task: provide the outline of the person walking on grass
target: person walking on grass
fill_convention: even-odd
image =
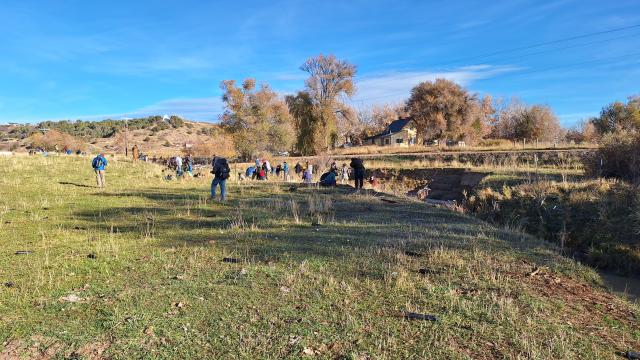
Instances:
[[[137,144],[133,146],[132,151],[132,158],[135,163],[139,158],[139,150]]]
[[[355,188],[358,189],[362,189],[363,187],[365,172],[365,168],[362,159],[358,158],[352,158],[351,160],[350,167],[353,169],[355,182]]]
[[[270,165],[267,160],[263,160],[262,165],[262,169],[264,172],[265,176],[265,180],[268,180],[270,169]]]
[[[311,164],[307,161],[306,163],[305,170],[308,171],[311,176],[313,176],[314,170],[313,164]]]
[[[307,170],[304,170],[302,178],[303,183],[308,184],[312,184],[313,180],[313,177],[311,172],[310,169],[305,169]]]
[[[289,166],[287,162],[285,161],[283,164],[282,168],[284,176],[284,181],[287,182],[289,181]]]
[[[183,171],[182,167],[183,165],[183,161],[182,159],[179,155],[175,157],[176,173],[177,180],[178,179],[180,179],[183,175]]]
[[[267,179],[268,177],[268,175],[273,173],[273,169],[274,170],[269,161],[265,159],[264,162],[265,166],[265,170],[267,174]]]
[[[342,166],[340,180],[341,178],[341,184],[345,184],[348,183],[349,177],[349,170],[345,162],[344,164],[343,162]]]
[[[211,199],[215,201],[216,195],[216,189],[219,184],[220,187],[220,201],[226,201],[226,181],[230,175],[230,168],[226,159],[224,158],[216,158],[215,164],[213,169],[214,177],[211,184]]]
[[[296,174],[296,176],[301,177],[303,172],[303,170],[302,166],[298,161],[294,167],[294,170]]]
[[[92,162],[92,166],[96,174],[97,187],[102,188],[106,187],[105,174],[105,168],[107,165],[107,161],[104,155],[104,153],[100,153],[99,155],[94,158]]]
[[[193,177],[193,157],[190,155],[192,154],[188,154],[185,159],[185,169],[187,174],[191,177]]]

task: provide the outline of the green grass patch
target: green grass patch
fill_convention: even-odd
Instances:
[[[0,289],[0,354],[31,356],[51,353],[57,358],[101,356],[115,358],[297,358],[305,357],[359,359],[376,358],[537,358],[616,358],[615,352],[639,347],[637,307],[600,289],[595,272],[559,256],[555,250],[534,237],[495,227],[477,219],[397,197],[395,203],[381,202],[380,195],[343,189],[300,188],[291,192],[287,183],[229,183],[229,202],[222,204],[208,200],[209,179],[164,180],[158,166],[111,159],[105,191],[95,188],[89,157],[13,157],[0,159],[0,283]],[[406,311],[437,315],[438,322],[410,321],[400,316]],[[536,276],[526,276],[535,268],[544,269]],[[239,262],[223,262],[228,257]]]

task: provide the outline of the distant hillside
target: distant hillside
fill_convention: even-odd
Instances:
[[[124,153],[125,135],[130,148],[134,145],[138,145],[140,151],[151,155],[164,156],[177,153],[184,149],[190,148],[199,144],[228,143],[220,140],[224,137],[219,126],[214,124],[188,121],[175,116],[164,118],[160,116],[153,116],[128,120],[126,125],[124,120],[82,121],[48,121],[33,125],[0,125],[0,150],[25,151],[29,150],[35,139],[39,140],[48,134],[59,133],[71,135],[75,140],[71,145],[61,143],[57,139],[51,140],[46,144],[57,145],[60,150],[65,146],[72,148],[80,148],[89,152],[104,151],[110,153]]]

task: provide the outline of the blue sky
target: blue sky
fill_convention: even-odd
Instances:
[[[339,0],[311,1],[302,0],[240,1],[26,1],[0,1],[0,122],[37,122],[45,120],[121,118],[157,114],[177,114],[193,120],[215,121],[222,110],[220,80],[253,77],[285,95],[303,87],[305,75],[299,68],[306,58],[322,53],[333,54],[358,66],[357,93],[351,101],[356,108],[403,101],[416,83],[446,76],[477,93],[507,98],[519,97],[526,102],[549,104],[566,126],[598,113],[602,105],[640,93],[640,25],[640,0],[604,0],[414,1]],[[572,37],[578,38],[540,46],[533,45]]]

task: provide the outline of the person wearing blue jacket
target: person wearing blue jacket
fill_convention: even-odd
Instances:
[[[99,155],[94,158],[92,162],[92,166],[96,174],[97,187],[102,188],[106,187],[105,174],[105,168],[107,165],[107,161],[104,155],[104,153],[100,153]]]
[[[336,171],[334,170],[330,170],[330,171],[322,175],[320,181],[320,185],[323,186],[336,186],[337,180]]]
[[[247,168],[245,174],[248,179],[253,179],[254,177],[255,171],[256,173],[256,168],[253,166],[251,166]]]

